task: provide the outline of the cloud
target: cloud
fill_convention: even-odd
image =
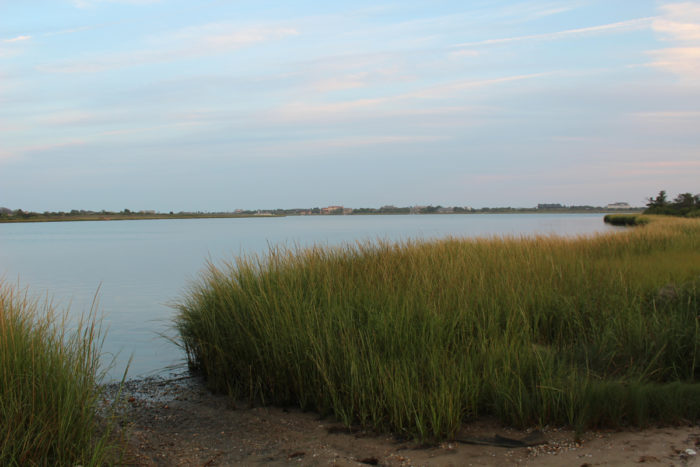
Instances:
[[[654,120],[665,120],[672,119],[676,120],[683,119],[681,120],[694,119],[700,119],[700,111],[656,111],[652,112],[641,112],[632,114],[632,116],[643,119]]]
[[[523,41],[544,40],[552,40],[614,32],[622,32],[645,29],[652,23],[654,17],[647,17],[612,23],[582,28],[579,28],[547,33],[483,40],[479,41],[462,43],[454,45],[455,48],[466,48],[499,44]]]
[[[36,70],[52,73],[95,73],[136,66],[170,62],[194,58],[232,51],[258,43],[280,39],[298,34],[295,29],[287,27],[266,27],[238,28],[229,24],[212,24],[183,30],[176,33],[152,39],[151,49],[147,49],[96,56],[82,59],[59,62],[52,64],[38,66]]]
[[[28,35],[21,35],[6,39],[0,39],[0,59],[5,58],[10,58],[18,55],[20,52],[17,48],[18,44],[32,39],[32,36]],[[6,46],[2,48],[2,44],[9,44]]]
[[[20,35],[13,38],[8,39],[4,39],[3,42],[8,43],[12,43],[24,41],[29,40],[33,37],[29,35]]]
[[[286,158],[292,158],[302,156],[326,156],[339,153],[347,149],[382,146],[401,145],[411,145],[441,141],[448,139],[447,137],[431,135],[412,135],[408,136],[391,134],[384,135],[361,135],[331,138],[305,139],[301,141],[289,141],[282,143],[274,142],[261,144],[257,143],[245,151],[246,154],[265,157]]]
[[[404,93],[372,98],[364,98],[340,101],[315,103],[307,100],[296,101],[285,104],[273,110],[266,118],[271,120],[292,121],[292,122],[317,120],[326,122],[330,120],[345,120],[352,118],[363,120],[380,115],[384,117],[398,117],[412,115],[438,115],[448,113],[467,112],[475,108],[461,106],[439,107],[433,107],[429,109],[415,108],[408,106],[398,107],[386,104],[410,103],[412,101],[451,99],[459,97],[465,91],[491,86],[539,78],[553,75],[558,72],[543,72],[528,74],[507,76],[478,80],[465,80],[455,81],[439,85],[425,87]]]
[[[108,23],[105,23],[99,26],[83,26],[72,28],[64,29],[53,31],[43,33],[43,36],[48,37],[59,35],[71,34],[91,30],[101,26]]]
[[[239,28],[229,23],[212,23],[206,25],[186,28],[171,36],[159,39],[168,41],[174,39],[191,44],[192,48],[201,51],[212,51],[236,49],[247,45],[294,36],[300,34],[296,29],[288,27],[257,27]]]
[[[665,19],[659,19],[652,22],[653,30],[668,39],[682,41],[696,41],[700,40],[700,24],[696,24],[684,22],[673,21]]]
[[[481,55],[481,52],[477,51],[478,50],[466,49],[460,49],[462,50],[455,51],[450,53],[449,56],[454,58],[469,57],[475,57]]]
[[[156,3],[158,3],[162,0],[74,0],[73,5],[77,8],[83,9],[86,8],[93,7],[98,4],[103,3],[118,3],[132,5],[146,5]]]
[[[367,78],[371,75],[367,72],[361,72],[338,77],[332,77],[314,82],[311,87],[318,92],[327,92],[357,88],[361,88],[367,86]]]
[[[583,1],[545,2],[535,1],[537,2],[524,2],[512,4],[507,4],[502,7],[495,10],[495,17],[499,23],[517,24],[535,21],[547,17],[571,11],[579,8],[585,5]]]
[[[16,154],[5,149],[0,148],[0,162],[11,159],[16,157]]]
[[[542,72],[537,73],[507,76],[480,80],[463,80],[436,86],[429,87],[421,90],[415,91],[398,96],[401,99],[407,99],[411,98],[426,99],[430,98],[434,99],[454,97],[459,92],[464,90],[518,81],[526,80],[548,76],[555,74],[555,72]]]
[[[661,10],[662,14],[652,22],[652,28],[662,41],[673,43],[672,47],[647,52],[653,59],[650,66],[675,74],[685,81],[696,84],[700,81],[700,4],[687,2],[662,5]]]
[[[700,175],[700,161],[694,160],[675,160],[671,161],[653,161],[634,163],[619,167],[617,174],[622,177],[641,176],[652,176],[657,177],[663,175],[669,176],[673,175],[682,176],[692,176],[694,173]]]
[[[0,161],[3,161],[35,153],[40,153],[57,149],[69,148],[83,146],[88,142],[82,139],[67,139],[67,140],[43,143],[38,143],[21,146],[0,149]]]
[[[687,2],[681,3],[674,3],[661,6],[662,15],[655,19],[652,25],[654,31],[660,34],[667,39],[678,41],[696,41],[700,40],[700,4]]]

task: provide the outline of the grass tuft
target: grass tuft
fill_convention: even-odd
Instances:
[[[14,466],[37,465],[104,465],[119,456],[109,428],[97,418],[99,370],[99,350],[103,339],[94,311],[78,323],[74,331],[68,332],[67,313],[57,314],[50,303],[37,301],[16,288],[0,284],[0,465]]]

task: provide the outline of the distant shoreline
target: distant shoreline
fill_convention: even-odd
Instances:
[[[283,215],[258,215],[236,214],[181,214],[129,215],[116,214],[114,215],[103,215],[76,216],[48,216],[40,215],[35,217],[21,218],[0,218],[0,223],[27,223],[50,222],[81,222],[92,221],[96,222],[103,221],[119,221],[142,220],[190,219],[234,218],[252,218],[287,217]]]
[[[312,214],[310,215],[270,213],[252,214],[222,213],[211,213],[203,214],[195,213],[173,214],[100,214],[87,215],[48,215],[40,214],[17,218],[16,216],[8,217],[0,217],[0,223],[26,223],[49,222],[82,222],[150,220],[185,219],[219,219],[242,218],[266,218],[339,216],[344,214]],[[621,213],[628,214],[640,214],[642,210],[582,209],[518,209],[488,208],[484,210],[476,210],[464,212],[436,213],[412,213],[414,214],[383,212],[361,212],[348,214],[344,216],[407,215],[461,215],[484,214],[617,214]]]

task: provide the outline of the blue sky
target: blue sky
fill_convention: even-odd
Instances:
[[[0,206],[36,211],[82,209],[222,210],[339,205],[354,207],[386,205],[531,206],[541,202],[602,205],[620,200],[639,205],[663,188],[670,193],[700,192],[700,3],[634,0],[430,1],[323,1],[43,0],[0,0]]]

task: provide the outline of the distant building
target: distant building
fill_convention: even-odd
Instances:
[[[612,203],[607,205],[606,208],[609,209],[630,209],[631,207],[628,203],[624,202],[615,202],[617,203]]]
[[[334,214],[343,213],[343,206],[330,206],[322,208],[321,209],[321,214]]]
[[[441,207],[437,209],[438,214],[439,213],[452,213],[454,212],[454,208],[452,207]]]

